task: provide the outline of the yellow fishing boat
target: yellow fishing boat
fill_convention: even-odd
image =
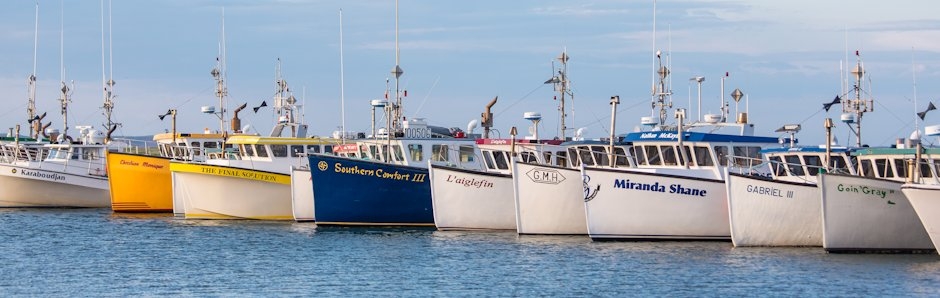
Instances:
[[[202,134],[176,133],[163,133],[155,135],[153,139],[157,144],[156,148],[150,147],[132,146],[125,150],[119,152],[113,151],[107,153],[106,162],[106,168],[109,177],[111,206],[114,212],[168,213],[173,211],[172,188],[170,166],[170,159],[185,160],[195,162],[205,161],[205,152],[217,151],[222,149],[223,135],[218,133]]]

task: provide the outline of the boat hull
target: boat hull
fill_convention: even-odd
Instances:
[[[821,174],[818,186],[821,193],[823,222],[823,247],[829,252],[898,252],[931,250],[934,248],[924,227],[910,203],[901,191],[901,182],[865,177],[830,174]]]
[[[463,170],[444,166],[430,165],[429,174],[435,227],[441,230],[516,230],[516,225],[515,211],[513,199],[512,175]]]
[[[427,169],[332,156],[315,154],[308,157],[311,168],[311,185],[314,196],[315,216],[318,225],[358,225],[381,226],[434,226],[429,178]]]
[[[940,186],[935,185],[904,184],[900,191],[907,197],[919,218],[935,247],[940,246]]]
[[[156,213],[173,211],[172,184],[169,167],[170,159],[164,157],[114,152],[109,152],[106,157],[107,161],[106,165],[109,179],[111,207],[114,212],[151,212]]]
[[[73,207],[106,208],[110,206],[107,177],[102,177],[72,174],[64,172],[50,171],[5,164],[0,166],[0,189],[5,190],[0,193],[0,207]]]
[[[819,191],[815,184],[788,182],[759,177],[728,173],[726,180],[731,238],[734,246],[822,246],[822,226],[821,201]]]
[[[514,202],[516,214],[517,234],[574,235],[587,235],[587,228],[584,208],[583,189],[580,171],[566,168],[513,162],[513,172]]]
[[[291,180],[291,193],[292,209],[294,220],[299,222],[310,221],[315,221],[314,199],[311,184],[311,175],[309,170],[292,167],[290,176]]]
[[[593,240],[730,240],[730,230],[725,183],[721,180],[688,177],[631,171],[632,170],[584,168],[582,172],[585,180],[585,204],[588,232]]]
[[[170,162],[170,168],[172,174],[174,203],[182,203],[184,218],[189,219],[246,219],[269,220],[293,220],[290,190],[290,175],[215,165],[176,162]]]

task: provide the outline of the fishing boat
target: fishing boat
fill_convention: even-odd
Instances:
[[[204,162],[206,153],[222,150],[224,137],[223,133],[178,133],[174,132],[154,135],[153,140],[156,144],[156,148],[145,145],[132,144],[123,150],[106,152],[106,167],[109,177],[111,208],[115,212],[164,213],[173,212],[172,186],[169,165],[171,159],[188,160],[194,162]]]
[[[822,197],[823,248],[830,252],[920,252],[931,251],[935,248],[911,203],[901,190],[902,185],[912,177],[911,166],[917,155],[917,149],[902,145],[894,148],[866,148],[857,150],[852,154],[858,161],[858,175],[853,176],[838,174],[820,174],[818,187]],[[934,167],[924,162],[919,168],[919,183],[937,176]],[[925,158],[937,158],[940,154],[940,149],[930,148],[923,151]]]
[[[490,128],[494,124],[490,110],[496,99],[487,105],[480,123],[484,130],[482,138],[476,140],[476,145],[480,150],[484,166],[482,170],[461,168],[452,166],[431,164],[429,168],[435,224],[439,230],[518,230],[517,206],[514,197],[514,185],[512,172],[513,164],[517,162],[540,165],[567,164],[567,147],[561,146],[565,138],[565,98],[573,95],[570,89],[567,74],[568,52],[563,52],[557,59],[561,64],[556,74],[544,84],[553,84],[558,94],[560,126],[558,135],[553,139],[539,139],[538,125],[541,120],[541,114],[536,112],[523,113],[523,118],[532,122],[529,135],[517,141],[513,132],[513,139],[490,138]],[[468,129],[471,133],[474,125],[478,122],[472,122]],[[580,130],[574,138],[581,139]],[[583,209],[580,213],[583,222]]]
[[[790,124],[780,127],[776,132],[789,134],[789,138],[781,139],[783,146],[761,150],[770,169],[769,175],[729,172],[726,180],[732,241],[737,246],[823,246],[822,209],[820,193],[817,187],[819,173],[824,172],[848,175],[856,175],[855,159],[851,154],[856,147],[839,146],[832,138],[833,121],[827,118],[824,124],[827,131],[827,145],[813,146],[795,146],[796,134],[802,129],[800,124]],[[838,95],[830,102],[822,104],[827,113],[834,104],[841,104],[844,113],[854,112],[857,107],[868,107],[871,102],[862,97],[869,92],[862,88],[864,71],[860,57],[856,51],[856,64],[852,71],[855,76],[855,84],[848,90]],[[862,117],[850,114],[841,118],[847,125],[856,125],[855,131],[860,131]]]
[[[908,181],[919,183],[937,175],[933,166],[914,167],[922,152],[928,157],[939,152],[932,148],[921,152],[919,127],[909,138],[902,138],[889,148],[860,148],[851,153],[857,164],[857,175],[831,174],[824,173],[819,176],[818,187],[822,200],[823,248],[830,252],[917,252],[930,251],[934,248],[923,225],[919,220],[910,202],[901,191],[901,185]],[[862,147],[861,120],[865,113],[872,111],[873,99],[861,97],[860,92],[856,92],[856,97],[844,105],[841,119],[853,128],[857,147]],[[859,62],[852,72],[858,82],[854,89],[859,89],[866,72]],[[920,173],[912,172],[918,168]]]
[[[473,139],[468,139],[462,130],[428,125],[423,118],[404,119],[402,101],[408,92],[400,88],[401,67],[398,46],[397,13],[398,5],[396,1],[396,61],[391,73],[395,79],[393,102],[382,100],[372,100],[373,129],[370,138],[356,140],[355,144],[348,144],[335,156],[323,154],[310,154],[309,159],[315,218],[318,225],[426,226],[433,226],[434,222],[428,168],[428,163],[442,163],[456,165],[463,168],[481,168],[480,155]],[[387,127],[377,131],[375,127],[375,111],[383,109]],[[386,99],[390,92],[387,86]]]
[[[513,196],[517,233],[525,235],[587,235],[587,230],[584,205],[584,183],[591,182],[582,180],[580,166],[610,167],[610,156],[614,157],[614,167],[634,167],[632,160],[627,156],[628,144],[617,143],[610,152],[609,142],[594,140],[578,140],[565,142],[559,145],[560,150],[552,152],[555,162],[535,163],[513,160],[512,167]]]
[[[0,144],[0,187],[9,190],[0,194],[0,207],[108,207],[108,177],[104,164],[105,151],[122,148],[125,143],[112,141],[111,134],[117,126],[110,118],[113,103],[110,88],[113,84],[113,80],[104,82],[105,113],[107,117],[106,134],[94,129],[90,126],[75,126],[79,133],[77,139],[68,134],[68,106],[71,101],[71,92],[74,87],[66,83],[64,61],[64,22],[62,26],[60,70],[61,74],[60,102],[63,121],[63,130],[50,129],[43,132],[52,143],[41,142],[36,139],[9,142]],[[28,107],[30,115],[34,114],[35,90],[35,73],[30,78],[30,101]],[[46,126],[39,123],[42,117],[29,118],[32,126],[32,133],[38,133],[35,128]]]
[[[251,135],[242,133],[229,136],[225,141],[232,149],[207,154],[205,162],[199,162],[171,160],[169,167],[172,179],[174,209],[180,209],[186,219],[237,219],[290,220],[294,218],[292,210],[290,168],[304,164],[307,153],[332,151],[332,146],[340,143],[337,139],[306,136],[307,125],[301,122],[300,109],[286,82],[280,75],[280,60],[276,69],[274,108],[279,120],[268,136]]]
[[[929,170],[932,168],[936,169],[940,168],[940,161],[930,158],[922,158],[915,158],[919,161],[913,171],[917,176],[921,183],[916,183],[909,181],[901,186],[901,191],[910,202],[915,211],[928,234],[935,248],[940,246],[940,199],[940,177],[931,174],[938,174]],[[929,137],[940,136],[940,125],[925,127],[925,135]],[[918,116],[924,115],[928,111],[936,109],[931,102],[926,111]]]
[[[445,165],[429,164],[429,174],[435,226],[440,230],[516,230],[516,220],[513,196],[513,181],[511,173],[511,163],[517,156],[525,162],[537,164],[554,163],[557,156],[552,154],[560,150],[561,140],[516,139],[498,139],[482,138],[475,141],[482,155],[484,170],[468,169]]]
[[[751,168],[756,165],[762,148],[777,145],[777,137],[754,136],[754,125],[747,122],[747,113],[738,113],[737,122],[728,122],[728,105],[722,96],[721,115],[706,114],[703,121],[685,124],[685,109],[676,109],[677,125],[666,125],[668,110],[672,105],[668,83],[669,70],[663,63],[661,53],[656,51],[658,82],[653,94],[653,114],[659,113],[658,122],[651,117],[643,117],[642,123],[651,127],[651,130],[629,133],[623,136],[623,141],[631,144],[629,153],[636,161],[637,168],[610,168],[584,167],[581,172],[585,181],[583,194],[588,232],[592,240],[650,240],[654,239],[677,240],[730,240],[729,219],[724,174],[727,168],[737,171]],[[744,93],[737,89],[731,94],[736,103],[744,97]]]
[[[816,178],[821,171],[854,175],[855,169],[851,167],[850,149],[845,147],[833,147],[828,151],[831,166],[827,169],[824,165],[827,152],[826,148],[806,146],[771,148],[760,151],[768,161],[767,166],[771,168],[770,176],[757,175],[731,172],[727,173],[725,182],[727,187],[731,240],[735,246],[822,246],[822,232],[821,201]]]

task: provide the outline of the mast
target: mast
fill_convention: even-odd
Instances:
[[[658,75],[658,82],[654,87],[654,99],[653,104],[654,112],[657,108],[659,111],[659,126],[664,127],[666,123],[668,109],[672,108],[672,103],[670,97],[672,93],[667,83],[667,79],[671,71],[663,64],[662,54],[661,51],[656,51],[656,59],[658,66],[656,72]]]
[[[226,134],[225,123],[225,98],[227,95],[226,74],[225,55],[225,29],[224,8],[223,6],[222,12],[221,41],[219,45],[219,55],[217,58],[217,65],[211,72],[211,74],[216,81],[216,95],[219,101],[219,105],[220,109],[219,113],[220,125],[219,133]]]
[[[559,134],[562,140],[566,140],[566,132],[567,128],[565,122],[566,118],[565,103],[565,94],[573,96],[571,92],[567,74],[567,62],[569,58],[566,47],[562,54],[557,58],[561,63],[561,68],[559,71],[559,76],[560,82],[556,86],[561,96],[559,106],[560,128],[560,132]]]
[[[104,14],[104,0],[101,0],[101,26],[102,48],[102,73],[103,95],[104,99],[103,108],[106,121],[104,125],[106,132],[105,143],[110,142],[111,135],[116,128],[118,124],[113,121],[111,117],[114,105],[113,87],[115,83],[113,77],[112,33],[111,16],[111,0],[109,0],[108,15],[108,59],[107,63],[111,70],[106,72],[105,47]]]
[[[69,138],[67,133],[68,129],[68,105],[71,100],[70,95],[70,89],[65,80],[64,50],[64,1],[62,1],[60,20],[60,74],[61,92],[60,97],[61,113],[63,117],[63,130],[60,136],[61,140],[66,140]]]
[[[36,4],[35,15],[34,48],[33,63],[33,69],[28,78],[28,93],[27,118],[30,125],[30,138],[38,140],[41,133],[41,118],[37,118],[35,105],[36,95],[36,87],[37,79],[36,75],[37,63],[38,39],[39,11],[39,4],[37,0]]]
[[[863,99],[861,94],[863,91],[861,87],[865,73],[860,57],[859,51],[856,49],[856,65],[851,72],[854,76],[857,82],[852,86],[852,89],[855,94],[854,98],[852,99],[842,101],[843,105],[843,113],[855,116],[854,121],[850,120],[848,122],[850,130],[853,123],[855,127],[853,131],[856,137],[856,147],[862,147],[861,134],[861,124],[864,113],[873,111],[873,99]],[[843,115],[843,121],[846,121],[845,115]]]
[[[391,124],[393,129],[390,129],[389,133],[390,139],[394,134],[394,133],[399,131],[403,128],[402,123],[402,100],[400,86],[400,76],[404,73],[400,66],[399,30],[399,10],[398,1],[396,0],[395,13],[395,66],[391,72],[395,77],[395,102],[392,107],[394,120]]]
[[[340,69],[341,103],[341,139],[344,144],[346,140],[345,111],[344,83],[344,70],[343,47],[343,16],[342,9],[339,10],[340,32]]]

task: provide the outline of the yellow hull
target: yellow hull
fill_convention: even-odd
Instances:
[[[169,168],[169,158],[116,152],[108,152],[107,157],[107,172],[109,176],[111,204],[113,212],[149,212],[154,213],[161,212],[173,212],[173,206],[171,176]]]

